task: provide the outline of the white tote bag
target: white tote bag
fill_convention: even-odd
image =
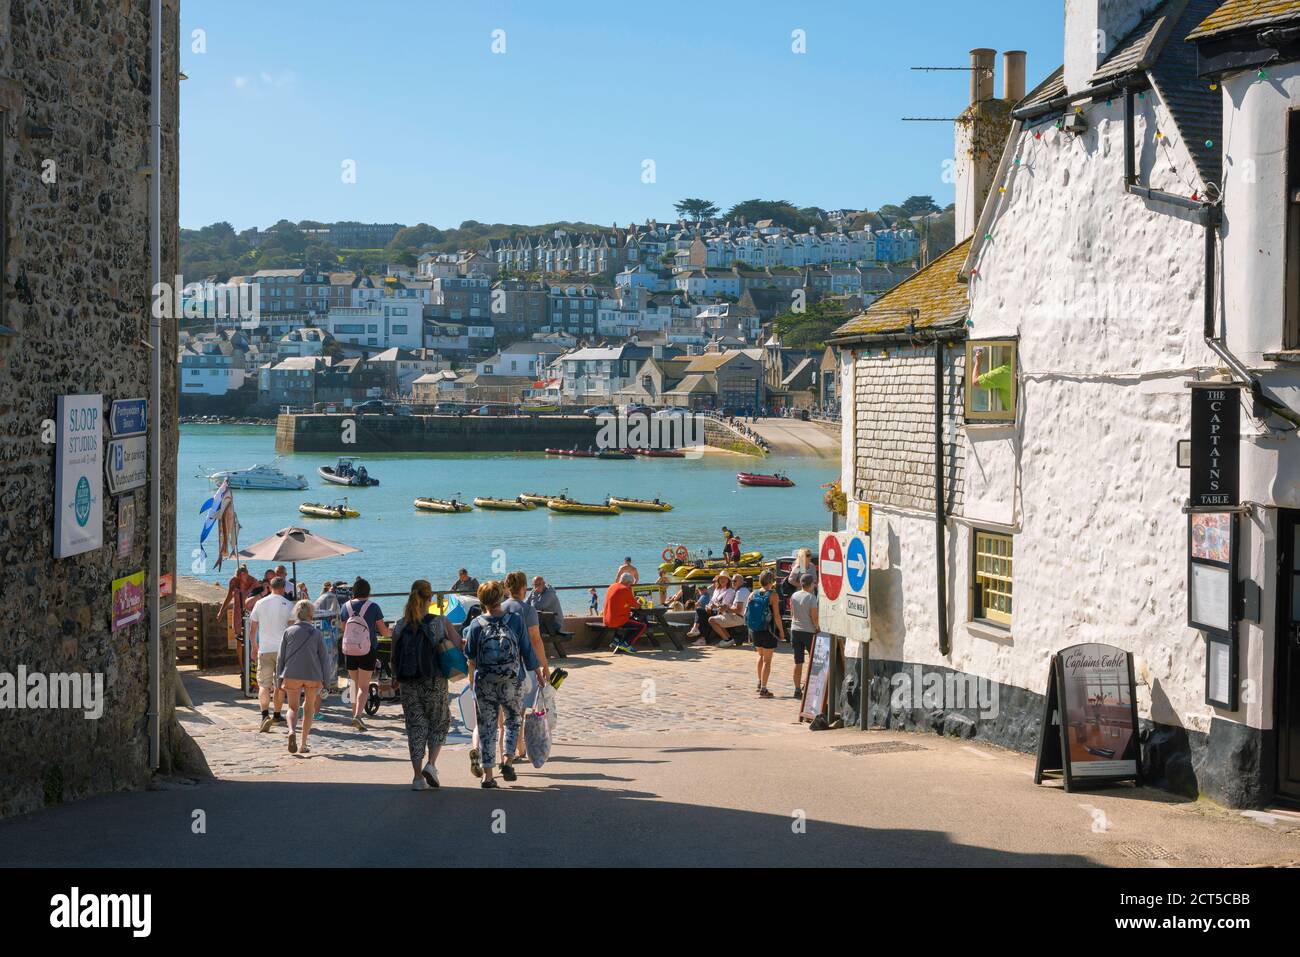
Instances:
[[[475,746],[477,746],[477,719],[475,694],[472,685],[467,684],[457,698],[462,722],[468,731],[475,732]]]

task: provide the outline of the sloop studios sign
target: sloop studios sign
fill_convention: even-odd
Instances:
[[[100,548],[103,544],[103,436],[102,395],[61,395],[57,401],[54,530],[54,558],[63,558]]]

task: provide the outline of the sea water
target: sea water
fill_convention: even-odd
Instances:
[[[215,528],[200,553],[201,505],[211,492],[205,473],[274,462],[286,472],[306,476],[310,488],[299,491],[234,491],[240,546],[244,548],[287,526],[299,526],[361,550],[355,554],[299,564],[298,573],[315,597],[323,580],[369,579],[374,592],[406,592],[414,578],[427,578],[436,589],[449,588],[461,566],[482,582],[514,570],[543,575],[551,585],[596,585],[602,594],[625,556],[631,556],[643,583],[655,581],[664,548],[671,544],[721,555],[723,525],[741,536],[742,547],[775,559],[804,546],[816,548],[818,531],[830,527],[820,485],[838,478],[838,459],[754,457],[708,452],[698,458],[613,460],[549,457],[541,453],[366,454],[355,456],[381,484],[371,488],[350,488],[325,482],[317,475],[318,466],[336,464],[337,454],[304,453],[275,457],[273,426],[182,425],[178,465],[178,573],[224,585],[237,566],[228,560],[218,572]],[[473,499],[477,496],[512,498],[523,492],[566,495],[581,502],[603,502],[608,495],[669,501],[674,509],[666,513],[625,511],[613,517],[558,514],[542,507],[526,512],[476,510],[461,514],[425,513],[413,508],[414,497]],[[302,502],[331,503],[345,499],[362,513],[360,518],[335,520],[307,517],[297,510]],[[747,488],[737,485],[737,471],[787,472],[797,485],[792,488]],[[586,610],[587,592],[560,590],[565,609],[574,612]],[[249,568],[259,577],[267,564],[253,561]]]

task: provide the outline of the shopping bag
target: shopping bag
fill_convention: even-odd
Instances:
[[[543,682],[539,694],[541,707],[545,709],[546,720],[549,732],[553,733],[557,724],[556,691],[548,682]]]
[[[457,698],[462,722],[469,731],[474,732],[474,746],[477,747],[477,722],[476,703],[473,686],[467,684]]]
[[[527,713],[524,720],[524,737],[529,759],[535,768],[541,768],[549,756],[551,745],[551,732],[545,707],[539,693],[539,699]]]

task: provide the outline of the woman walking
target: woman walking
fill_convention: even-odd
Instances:
[[[445,741],[450,722],[448,683],[438,663],[438,647],[444,636],[460,647],[461,637],[445,618],[432,615],[428,610],[433,597],[431,585],[427,580],[415,580],[412,585],[403,615],[394,628],[390,658],[394,675],[393,685],[399,692],[407,736],[409,753],[414,773],[411,789],[416,791],[440,786],[436,765],[438,754]]]
[[[758,653],[757,672],[759,696],[765,698],[775,697],[767,688],[773,653],[779,640],[785,640],[777,593],[773,587],[776,575],[770,569],[762,572],[759,581],[760,587],[749,597],[745,610],[745,621],[750,637]]]
[[[352,689],[352,727],[359,731],[366,731],[367,727],[361,719],[369,689],[371,677],[376,667],[379,635],[390,636],[391,632],[378,605],[369,600],[370,583],[359,576],[352,585],[352,599],[341,606],[342,634],[342,648]]]
[[[334,669],[320,631],[313,623],[315,607],[312,601],[304,599],[297,602],[293,609],[293,622],[284,632],[278,659],[277,675],[288,702],[288,749],[290,753],[309,753],[308,736],[315,712],[320,691]],[[300,693],[305,695],[300,744],[297,739],[295,728],[298,714]]]
[[[504,610],[501,606],[507,595],[506,587],[499,581],[488,581],[479,586],[477,596],[484,612],[466,627],[464,635],[470,682],[474,690],[479,738],[479,752],[471,751],[471,770],[477,775],[482,773],[482,788],[498,788],[493,772],[497,759],[498,709],[504,714],[504,753],[511,756],[516,752],[522,720],[522,700],[526,674],[533,671],[539,684],[543,680],[543,665],[538,660],[523,621],[518,614]],[[502,777],[509,782],[517,779],[517,772],[507,763],[502,765]]]

